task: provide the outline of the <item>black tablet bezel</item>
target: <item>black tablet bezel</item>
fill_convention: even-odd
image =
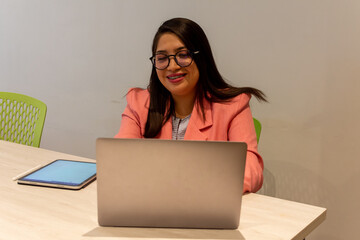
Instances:
[[[47,187],[60,188],[65,189],[78,190],[84,187],[96,179],[96,172],[88,178],[84,180],[84,181],[77,185],[72,184],[60,183],[53,183],[49,182],[39,181],[24,180],[26,177],[40,170],[49,166],[57,161],[81,162],[86,163],[97,164],[93,162],[80,161],[74,160],[61,159],[57,159],[53,161],[32,171],[31,171],[25,175],[20,177],[17,181],[18,184],[30,185],[35,186],[40,186]]]

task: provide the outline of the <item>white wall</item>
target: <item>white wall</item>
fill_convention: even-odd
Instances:
[[[116,134],[120,125],[121,115],[126,103],[124,97],[129,87],[134,86],[146,87],[151,67],[149,59],[152,38],[161,22],[172,17],[181,16],[193,19],[203,27],[209,38],[218,65],[225,78],[235,85],[256,87],[268,94],[269,104],[260,104],[252,99],[253,114],[264,124],[259,147],[265,161],[265,183],[261,193],[268,195],[321,206],[329,208],[327,220],[307,238],[321,240],[356,239],[358,235],[359,198],[360,156],[358,149],[360,130],[360,102],[357,97],[360,89],[360,0],[316,0],[292,1],[186,0],[180,1],[158,0],[89,1],[51,0],[0,0],[0,91],[12,91],[30,95],[44,101],[48,105],[48,110],[41,147],[88,157],[94,157],[95,139],[100,136],[110,137]]]

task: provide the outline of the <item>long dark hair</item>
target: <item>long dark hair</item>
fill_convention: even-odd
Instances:
[[[196,99],[203,115],[203,120],[205,121],[203,105],[203,99],[213,102],[220,102],[227,101],[236,96],[243,93],[253,94],[259,101],[266,101],[265,94],[258,89],[247,87],[240,88],[229,85],[222,77],[217,69],[207,37],[201,27],[196,23],[188,19],[182,18],[173,18],[163,23],[159,28],[154,38],[152,48],[152,54],[155,54],[160,37],[165,33],[173,33],[184,43],[187,49],[193,52],[199,51],[199,54],[194,55],[194,59],[199,71],[199,78],[196,96]],[[162,84],[158,78],[155,67],[153,67],[148,88],[150,95],[150,103],[144,136],[146,138],[151,138],[156,137],[164,124],[174,113],[175,109],[173,100],[170,93]]]

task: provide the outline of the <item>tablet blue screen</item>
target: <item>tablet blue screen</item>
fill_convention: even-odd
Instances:
[[[20,179],[22,180],[39,182],[59,184],[74,186],[79,185],[91,177],[96,173],[96,164],[89,162],[83,162],[67,160],[56,160],[50,164]]]

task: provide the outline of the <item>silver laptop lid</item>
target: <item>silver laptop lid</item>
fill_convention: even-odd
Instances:
[[[225,228],[234,229],[238,227],[239,222],[245,163],[247,147],[245,143],[235,142],[184,141],[149,139],[126,139],[98,138],[96,145],[97,172],[98,220],[101,226],[167,227],[184,228]]]

